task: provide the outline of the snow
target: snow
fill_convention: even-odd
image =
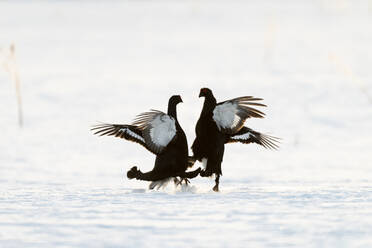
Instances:
[[[15,87],[10,73],[0,66],[0,124],[2,128],[0,143],[0,247],[312,247],[371,247],[372,215],[372,107],[372,60],[372,6],[370,1],[272,1],[203,1],[0,1],[0,46],[3,52],[14,42],[23,103],[24,127],[19,129]],[[180,94],[185,103],[177,107],[179,122],[186,134],[190,146],[195,136],[194,130],[204,99],[197,97],[201,87],[211,88],[218,102],[246,95],[264,98],[266,118],[246,120],[245,126],[283,139],[279,151],[267,150],[257,145],[233,144],[226,146],[219,193],[212,192],[213,178],[193,178],[189,187],[176,187],[172,184],[155,191],[148,190],[148,182],[128,180],[125,173],[134,165],[145,171],[152,170],[155,156],[139,145],[113,137],[96,137],[89,128],[99,121],[110,123],[129,123],[136,114],[152,109],[166,109],[169,96]]]

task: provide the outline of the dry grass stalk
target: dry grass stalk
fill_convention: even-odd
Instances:
[[[15,50],[15,45],[11,44],[8,51],[5,51],[7,54],[3,56],[5,57],[3,62],[2,65],[6,71],[10,74],[11,80],[14,82],[16,90],[17,103],[18,107],[18,122],[20,127],[24,126],[23,125],[23,118],[22,101],[21,92],[20,79],[16,61]],[[4,50],[0,50],[1,53]]]

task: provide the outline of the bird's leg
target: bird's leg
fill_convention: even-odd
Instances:
[[[185,183],[187,186],[190,182],[189,179],[191,179],[199,175],[199,174],[201,170],[200,166],[199,168],[193,171],[187,172],[178,173],[178,174],[176,175],[180,177],[180,181],[179,181],[176,183],[176,180],[175,182],[176,184],[177,186],[182,184],[182,182],[186,182]]]
[[[173,180],[175,184],[177,186],[182,182],[176,177],[175,176]]]
[[[216,174],[216,179],[215,180],[216,184],[213,188],[213,191],[218,192],[219,192],[219,183],[220,175],[218,174]]]
[[[183,182],[184,181],[187,186],[190,182],[187,178],[181,178],[181,182]]]
[[[183,183],[184,181],[187,186],[190,182],[187,178],[183,178],[181,177],[179,181],[177,178],[177,183],[175,179],[175,182],[176,186],[181,185],[182,185],[182,181]]]

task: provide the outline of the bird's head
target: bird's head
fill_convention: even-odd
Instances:
[[[213,96],[212,91],[208,88],[201,88],[200,91],[199,97],[204,97]]]
[[[169,100],[169,104],[172,105],[177,105],[179,103],[183,102],[181,96],[179,95],[173,95]]]

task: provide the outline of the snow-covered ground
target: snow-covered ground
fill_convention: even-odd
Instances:
[[[0,235],[0,247],[372,247],[372,239],[372,1],[332,1],[196,1],[0,1],[0,64],[4,64],[6,49],[13,41],[22,88],[24,127],[20,129],[17,124],[17,105],[14,85],[4,68],[0,67]],[[152,168],[154,156],[137,144],[114,138],[93,136],[89,128],[98,121],[128,123],[139,113],[152,109],[166,110],[168,98],[174,94],[181,94],[185,103],[179,105],[179,118],[191,144],[195,136],[194,127],[202,106],[202,99],[198,99],[199,89],[205,86],[212,88],[218,101],[248,94],[264,98],[266,119],[246,121],[246,126],[283,138],[280,151],[269,151],[255,145],[232,144],[226,148],[219,194],[212,191],[213,179],[196,178],[188,188],[176,188],[171,185],[158,191],[147,191],[148,183],[128,180],[124,173],[135,164],[144,172]]]

